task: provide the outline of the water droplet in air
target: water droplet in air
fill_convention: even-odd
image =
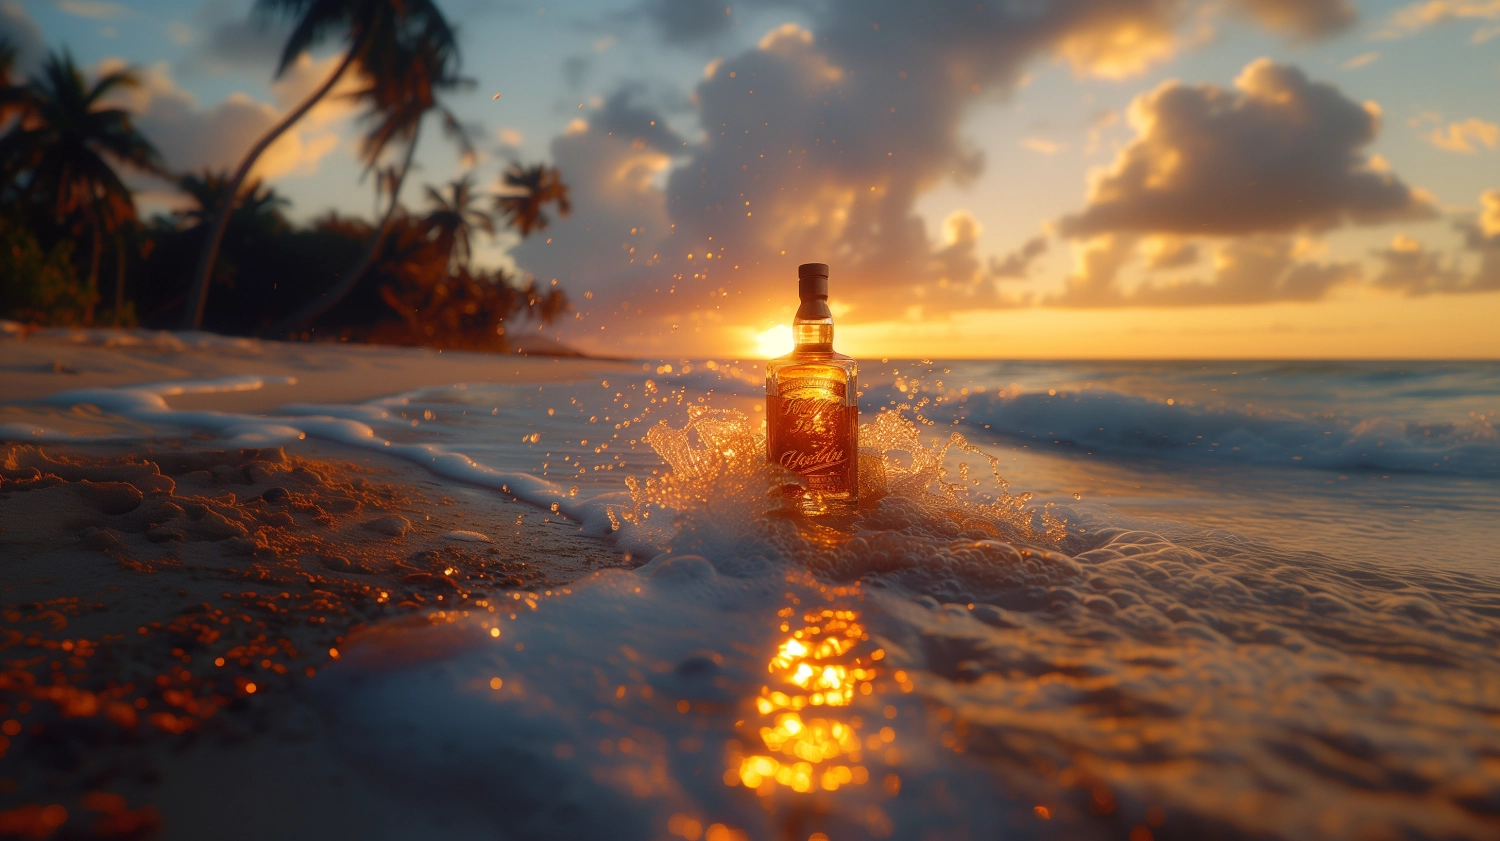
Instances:
[[[1072,495],[1075,500],[1081,500],[1081,494],[1075,491]]]

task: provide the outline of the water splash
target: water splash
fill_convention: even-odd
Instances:
[[[658,476],[626,479],[631,504],[607,508],[613,529],[630,528],[635,540],[670,549],[682,549],[698,535],[712,535],[716,545],[728,537],[741,552],[747,544],[760,544],[785,557],[799,557],[815,565],[837,565],[837,559],[808,557],[834,549],[855,533],[890,528],[899,520],[909,528],[920,522],[951,524],[968,537],[1054,546],[1066,539],[1066,522],[1046,509],[1031,507],[1031,494],[1011,494],[997,459],[956,433],[924,443],[919,424],[905,415],[912,407],[903,404],[860,426],[860,510],[847,517],[802,518],[786,505],[782,489],[800,478],[764,461],[765,435],[742,411],[689,406],[687,424],[677,429],[662,420],[644,436],[669,468]],[[985,459],[996,484],[992,493],[977,493],[966,462],[959,466],[960,481],[951,481],[948,463],[953,452]],[[692,552],[707,548],[695,543]]]

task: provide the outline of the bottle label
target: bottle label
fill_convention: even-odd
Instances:
[[[769,426],[772,462],[804,477],[810,489],[824,493],[839,494],[852,492],[854,444],[858,421],[857,408],[846,404],[846,383],[822,378],[800,378],[781,382],[770,402]]]

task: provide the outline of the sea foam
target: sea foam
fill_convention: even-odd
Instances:
[[[320,688],[343,750],[403,790],[479,815],[507,837],[730,838],[1115,837],[1138,825],[1178,837],[1491,837],[1500,815],[1500,783],[1489,758],[1500,752],[1500,727],[1488,712],[1500,707],[1500,590],[1495,581],[1439,571],[1396,572],[1189,528],[1142,530],[1103,509],[1083,505],[1028,512],[1024,496],[977,495],[947,475],[942,449],[965,441],[922,445],[918,427],[899,413],[882,413],[861,434],[885,444],[886,494],[844,520],[806,519],[780,510],[772,469],[737,454],[757,430],[735,413],[703,411],[653,437],[670,471],[630,485],[630,511],[610,506],[618,531],[662,550],[636,572],[610,570],[564,590],[499,595],[470,610],[385,626],[354,639]]]

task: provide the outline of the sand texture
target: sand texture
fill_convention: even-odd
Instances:
[[[178,395],[167,400],[173,408],[262,413],[296,402],[330,403],[357,402],[434,384],[495,381],[514,383],[545,382],[634,366],[598,359],[535,357],[329,343],[286,343],[205,335],[195,343],[191,334],[74,330],[0,341],[0,396],[7,401],[37,400],[64,390],[243,374],[295,378],[296,382],[240,392]]]
[[[611,547],[536,509],[484,490],[438,484],[424,471],[394,459],[301,447],[295,456],[278,449],[214,451],[157,442],[150,451],[134,453],[11,446],[0,449],[0,824],[0,837],[171,838],[414,837],[431,818],[367,795],[358,774],[322,750],[322,725],[309,699],[320,669],[361,626],[396,616],[423,623],[435,611],[485,610],[519,590],[543,592],[600,568],[625,563]]]

